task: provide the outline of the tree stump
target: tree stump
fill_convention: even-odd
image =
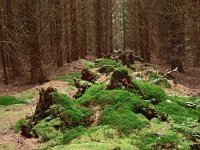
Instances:
[[[30,118],[30,119],[26,125],[22,125],[21,128],[21,135],[26,136],[24,137],[30,138],[34,136],[30,134],[32,133],[30,133],[32,128],[37,125],[38,122],[43,119],[49,116],[48,111],[47,111],[54,102],[53,103],[53,98],[52,93],[57,91],[54,88],[50,87],[49,88],[48,87],[46,91],[43,87],[40,91],[39,93],[39,97],[40,96],[36,106],[35,112]]]
[[[136,85],[132,82],[131,78],[128,74],[128,71],[124,68],[120,68],[118,69],[117,69],[113,72],[110,83],[107,87],[107,89],[111,90],[116,89],[121,89],[134,90],[142,96],[145,97],[143,91]]]
[[[96,83],[95,82],[97,79],[97,75],[87,69],[83,69],[81,73],[82,77],[80,78],[83,80],[88,81],[92,83]]]

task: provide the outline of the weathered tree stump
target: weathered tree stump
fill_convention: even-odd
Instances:
[[[49,116],[48,111],[47,111],[54,102],[53,103],[53,98],[52,93],[57,91],[54,88],[50,87],[48,88],[46,89],[48,90],[46,90],[42,88],[39,93],[40,97],[39,98],[39,102],[38,100],[37,105],[35,111],[35,112],[30,118],[27,124],[26,125],[22,125],[21,128],[21,135],[26,136],[24,137],[30,138],[34,136],[30,134],[32,133],[30,133],[32,128],[37,125],[38,122],[43,119]]]
[[[97,75],[87,69],[83,69],[81,73],[82,77],[80,78],[83,80],[88,81],[92,83],[96,83],[95,82],[97,79]]]
[[[128,74],[128,71],[124,68],[120,68],[118,69],[117,69],[113,72],[110,83],[107,87],[107,89],[111,90],[116,89],[121,89],[134,90],[142,96],[145,97],[143,91],[136,85],[132,82],[131,78]]]
[[[125,66],[126,66],[131,69],[134,70],[134,69],[131,65],[135,64],[135,58],[133,54],[133,52],[124,52],[119,55],[119,59],[124,67]]]
[[[171,62],[171,70],[173,70],[177,68],[178,68],[178,72],[181,73],[185,73],[185,70],[184,70],[182,62],[179,60],[174,60],[172,61]]]

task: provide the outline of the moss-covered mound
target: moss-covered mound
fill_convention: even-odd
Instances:
[[[106,58],[102,59],[96,60],[96,67],[102,67],[106,65],[114,66],[118,66],[119,64],[119,63],[112,59],[107,59]]]
[[[35,137],[39,137],[40,140],[44,142],[48,142],[48,149],[56,150],[69,149],[81,150],[84,149],[90,150],[123,149],[155,150],[160,149],[189,149],[197,145],[200,138],[200,125],[198,122],[200,115],[200,98],[186,98],[167,95],[161,87],[147,81],[134,79],[129,74],[127,69],[122,67],[116,67],[111,75],[110,82],[106,84],[94,83],[88,88],[78,97],[74,99],[66,95],[60,94],[57,92],[49,93],[45,96],[50,98],[51,103],[47,103],[44,96],[40,95],[40,102],[46,102],[48,105],[43,112],[26,120],[25,124],[31,125],[29,133]],[[101,67],[106,65],[115,66],[119,64],[116,61],[108,59],[104,59],[97,61],[96,66]],[[18,123],[18,130],[20,125],[24,123],[24,119]],[[40,119],[36,118],[41,114],[45,114]],[[71,81],[72,78],[68,76],[66,81]]]

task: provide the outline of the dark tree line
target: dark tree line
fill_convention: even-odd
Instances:
[[[200,35],[200,1],[198,0],[103,0],[33,0],[0,0],[0,37],[1,61],[3,65],[5,75],[10,79],[30,73],[31,81],[35,83],[41,83],[46,81],[48,71],[53,67],[62,67],[66,62],[69,63],[81,59],[85,59],[87,55],[94,55],[100,58],[110,54],[115,50],[130,50],[140,57],[146,62],[160,63],[169,64],[173,68],[179,67],[179,72],[184,72],[184,64],[196,67],[200,66],[200,43],[199,39]]]

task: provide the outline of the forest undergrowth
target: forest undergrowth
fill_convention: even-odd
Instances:
[[[67,88],[62,90],[51,87],[39,90],[39,99],[36,105],[36,109],[32,115],[21,119],[10,126],[14,131],[28,138],[35,138],[40,143],[45,143],[42,149],[59,150],[65,149],[76,150],[149,150],[165,149],[168,150],[173,149],[196,150],[200,149],[200,98],[197,96],[188,96],[177,94],[178,90],[170,76],[164,76],[157,71],[156,66],[150,64],[136,63],[129,66],[125,67],[119,62],[115,60],[105,58],[94,61],[81,60],[86,65],[82,72],[58,75],[53,79],[68,83]],[[22,103],[30,103],[28,99],[31,99],[31,94],[25,96],[17,97],[5,96],[0,97],[1,101],[0,105],[5,106]]]

